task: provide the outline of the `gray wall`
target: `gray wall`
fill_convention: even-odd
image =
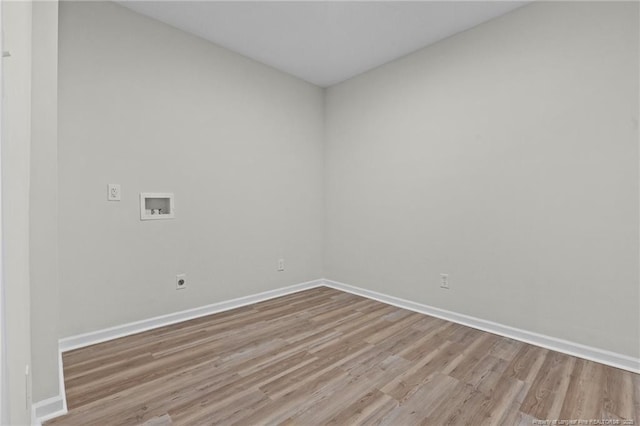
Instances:
[[[544,2],[528,6],[329,89],[326,100],[326,213],[325,276],[331,279],[515,327],[638,357],[640,348],[638,185],[638,3]],[[439,273],[449,273],[451,290],[439,289]]]
[[[39,401],[58,394],[58,307],[59,303],[58,286],[58,212],[57,195],[58,191],[57,134],[57,70],[58,2],[53,0],[33,2],[32,33],[32,95],[30,197],[30,226],[31,338],[33,382],[33,401]]]
[[[639,356],[638,223],[638,5],[630,3],[535,3],[325,91],[109,2],[65,2],[60,5],[58,186],[59,194],[59,308],[43,272],[57,267],[34,249],[33,276],[33,304],[52,298],[46,314],[33,311],[33,346],[41,345],[48,355],[34,355],[34,369],[40,364],[49,378],[36,381],[43,396],[55,390],[51,341],[41,335],[57,328],[59,338],[324,277],[489,320],[634,356]],[[177,215],[175,220],[140,222],[138,193],[147,191],[175,192]],[[45,169],[31,172],[43,192],[53,184],[44,180],[56,168],[44,153],[55,145],[44,144],[35,156]],[[122,184],[121,202],[106,202],[106,184]],[[175,273],[189,273],[189,289],[175,291]],[[439,273],[450,273],[451,290],[439,290]],[[277,258],[286,258],[287,271],[276,272]],[[40,224],[55,238],[51,224],[42,218]],[[9,166],[18,175],[22,163]]]
[[[64,2],[60,4],[59,61],[59,115],[60,313],[59,336],[68,336],[320,278],[322,274],[322,177],[323,93],[321,89],[109,2]],[[177,212],[175,220],[139,221],[139,192],[174,192]],[[122,184],[122,202],[107,202],[107,183]],[[188,289],[175,291],[175,274],[188,273]],[[286,272],[276,272],[278,257],[286,258]]]

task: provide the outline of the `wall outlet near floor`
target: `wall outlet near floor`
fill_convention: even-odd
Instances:
[[[448,279],[449,275],[447,274],[441,273],[440,276],[440,288],[447,289],[449,289],[449,283]]]
[[[177,274],[176,277],[176,288],[177,290],[186,289],[187,285],[187,274],[182,273],[184,274]]]
[[[278,259],[277,267],[277,271],[281,272],[285,270],[285,262],[283,258],[279,258],[281,259]]]

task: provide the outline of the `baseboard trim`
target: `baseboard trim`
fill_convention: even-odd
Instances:
[[[325,286],[416,312],[432,316],[534,345],[640,374],[640,359],[524,330],[411,301],[327,279],[320,279],[200,307],[70,337],[59,339],[59,395],[32,404],[32,419],[34,425],[39,425],[43,422],[67,413],[67,408],[62,359],[62,353],[68,351],[157,328],[225,311],[317,287]]]
[[[233,309],[309,289],[323,286],[323,280],[319,279],[294,285],[204,306],[121,325],[65,338],[59,340],[58,366],[59,384],[59,395],[32,404],[32,424],[39,426],[46,421],[68,413],[66,398],[62,357],[63,352],[73,350],[114,339],[197,318]]]
[[[36,403],[32,404],[32,425],[41,426],[43,422],[68,413],[65,407],[66,403],[64,396],[59,395]]]
[[[322,281],[325,286],[357,295],[416,312],[432,316],[474,328],[559,352],[640,374],[640,359],[617,353],[557,338],[532,332],[508,326],[494,322],[446,310],[361,288],[331,280],[326,279]]]
[[[65,352],[118,338],[193,319],[229,310],[316,287],[322,286],[323,280],[319,279],[311,281],[234,299],[152,318],[129,323],[104,329],[60,339],[59,345],[61,352]]]
[[[41,426],[43,422],[65,414],[68,412],[67,406],[62,359],[62,351],[58,350],[58,382],[59,384],[58,395],[32,404],[32,414],[31,412],[32,425],[37,426]]]

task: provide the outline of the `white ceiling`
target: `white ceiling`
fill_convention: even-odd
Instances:
[[[333,85],[447,37],[506,13],[529,2],[527,1],[370,1],[364,2],[342,1],[292,1],[286,2],[248,1],[119,1],[123,6],[206,39],[231,50],[322,87]]]

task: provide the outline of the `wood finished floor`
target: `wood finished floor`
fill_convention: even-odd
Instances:
[[[379,424],[386,425],[496,425],[533,424],[535,419],[607,419],[640,421],[640,376],[634,374],[331,289],[322,287],[65,353],[63,359],[69,414],[49,421],[45,425],[262,425],[271,424],[326,425]]]

